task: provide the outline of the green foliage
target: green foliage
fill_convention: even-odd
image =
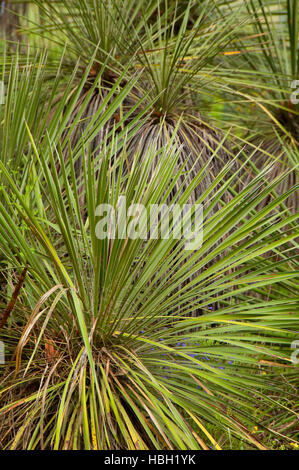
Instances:
[[[273,122],[278,95],[286,97],[290,75],[296,76],[297,3],[287,1],[288,27],[280,23],[276,1],[188,2],[185,10],[176,2],[91,1],[57,2],[35,0],[25,37],[28,43],[12,50],[8,41],[0,60],[0,69],[5,87],[5,104],[0,106],[0,194],[1,340],[5,342],[7,362],[0,366],[0,449],[239,449],[296,448],[298,407],[296,396],[297,370],[291,359],[291,343],[298,339],[297,242],[296,216],[285,203],[299,188],[288,179],[298,159],[298,150],[277,131],[272,136],[281,153],[263,149],[269,160],[258,170],[256,157],[264,144],[251,124],[251,114],[238,117],[238,106],[259,108],[258,115]],[[191,200],[203,205],[203,243],[195,249],[187,251],[185,238],[133,238],[116,228],[115,237],[102,239],[98,236],[99,204],[110,204],[117,213],[120,197],[126,197],[126,205],[143,204],[147,218],[152,204],[174,203],[182,206]],[[274,172],[275,162],[285,154],[292,163],[280,172]],[[125,217],[127,227],[135,228],[137,213]],[[218,114],[219,136],[208,121]],[[43,47],[48,40],[48,51],[36,51],[39,38]],[[202,112],[206,115],[205,131],[200,117]],[[211,176],[208,185],[203,186],[207,173]],[[291,68],[281,70],[285,59]],[[257,37],[256,50],[249,48]],[[225,130],[228,117],[232,130]],[[282,36],[285,48],[278,48]]]

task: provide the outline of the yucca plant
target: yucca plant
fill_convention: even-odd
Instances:
[[[278,195],[291,170],[286,169],[265,184],[277,156],[268,149],[269,163],[244,184],[239,181],[244,172],[253,168],[260,145],[237,130],[240,146],[226,144],[236,141],[236,134],[215,131],[202,116],[202,110],[214,105],[209,81],[214,79],[221,90],[251,99],[254,86],[245,92],[228,87],[228,73],[214,68],[225,55],[227,40],[235,40],[244,15],[227,14],[227,2],[220,2],[213,18],[208,2],[193,2],[182,13],[178,2],[153,2],[147,9],[139,4],[127,14],[117,2],[84,1],[80,2],[37,2],[43,15],[52,14],[51,21],[32,27],[28,39],[36,32],[57,42],[57,49],[32,57],[32,44],[26,57],[7,53],[0,57],[1,72],[6,94],[4,105],[0,105],[0,264],[5,283],[0,296],[0,338],[5,344],[6,364],[0,364],[0,449],[148,449],[261,449],[299,446],[297,433],[296,368],[291,359],[293,341],[297,339],[297,261],[296,217],[283,205],[298,188],[289,184],[285,193]],[[203,210],[196,231],[191,230],[198,222],[189,207],[187,220],[171,207],[181,208],[191,202]],[[278,135],[280,148],[294,161],[297,150]],[[109,21],[100,26],[102,5],[111,5]],[[65,32],[72,38],[65,50],[54,57],[64,43]],[[116,25],[120,30],[121,48],[115,39]],[[98,32],[107,31],[107,48]],[[162,209],[170,208],[169,221]],[[161,235],[169,222],[168,236]],[[151,235],[153,209],[155,230]],[[126,35],[134,31],[132,43]],[[200,83],[202,95],[194,88]],[[83,48],[79,41],[87,37]]]
[[[175,143],[180,150],[177,165],[178,170],[185,166],[188,171],[189,180],[180,180],[178,186],[191,184],[198,172],[205,168],[205,176],[190,195],[190,202],[194,203],[201,194],[212,195],[212,182],[226,163],[231,162],[236,168],[237,162],[230,150],[226,136],[209,122],[207,111],[219,92],[218,81],[214,79],[215,59],[223,54],[231,39],[246,23],[246,17],[234,12],[223,17],[219,16],[215,7],[211,2],[203,1],[188,2],[183,9],[180,2],[158,1],[154,21],[145,25],[145,38],[139,41],[140,52],[136,55],[137,66],[143,69],[141,87],[143,91],[142,95],[148,93],[153,103],[148,114],[148,118],[132,140],[128,150],[128,161],[132,162],[137,149],[146,155],[146,150],[154,141],[158,150],[165,146],[176,129]],[[231,195],[228,191],[223,194],[222,200],[227,201]],[[217,204],[209,204],[210,213],[217,209]]]
[[[48,58],[46,53],[39,54],[35,57],[30,57],[29,49],[26,57],[16,52],[13,57],[4,51],[1,65],[4,88],[4,104],[0,106],[0,127],[1,161],[16,179],[22,174],[26,179],[29,199],[31,188],[34,188],[35,199],[40,200],[39,188],[34,182],[39,168],[29,167],[27,156],[31,149],[31,145],[28,139],[26,125],[30,127],[35,142],[42,145],[46,133],[51,142],[59,142],[63,145],[64,140],[73,132],[74,127],[78,126],[80,114],[70,127],[68,124],[70,117],[74,111],[78,100],[86,81],[92,61],[89,65],[80,83],[77,78],[79,63],[67,81],[61,78],[62,57],[54,63]],[[0,253],[1,274],[1,290],[11,289],[14,272],[11,265]],[[121,106],[122,100],[134,84],[128,84],[118,96],[112,106],[101,116],[101,120],[106,126],[117,106]],[[119,142],[130,133],[130,126],[126,126],[126,130],[118,131]],[[92,135],[93,121],[86,128],[86,136]],[[119,82],[117,82],[112,89],[112,94],[118,90]],[[74,158],[81,158],[74,147],[73,152]],[[95,121],[102,114],[103,108],[94,117]],[[3,175],[0,171],[0,184],[4,185]],[[142,114],[135,117],[142,125]],[[88,104],[88,100],[81,107],[82,113]],[[106,106],[109,96],[103,102],[103,106]],[[94,92],[92,88],[89,95]],[[136,125],[133,120],[132,126]]]
[[[60,73],[55,64],[55,70],[53,74],[53,66],[48,59],[46,52],[38,53],[32,58],[28,47],[26,56],[17,50],[12,56],[4,46],[1,50],[0,74],[3,90],[2,104],[0,106],[0,118],[1,160],[12,173],[16,173],[23,166],[24,172],[29,171],[23,159],[28,151],[28,139],[24,116],[26,115],[27,123],[31,128],[35,139],[39,142],[45,131],[45,127],[50,132],[52,132],[48,126],[51,116],[57,93],[59,93]],[[3,183],[1,173],[0,182]]]
[[[258,169],[266,165],[270,158],[268,152],[277,158],[276,163],[273,168],[273,176],[280,174],[284,169],[293,168],[288,178],[277,190],[279,194],[283,193],[287,188],[296,183],[298,175],[298,159],[299,133],[299,106],[293,98],[294,94],[294,86],[299,82],[299,57],[298,53],[299,31],[299,9],[297,0],[287,0],[285,15],[278,11],[278,18],[274,8],[271,12],[271,4],[264,6],[260,0],[257,5],[252,1],[250,7],[255,14],[258,31],[266,34],[269,45],[263,47],[267,68],[274,78],[277,90],[270,91],[266,99],[273,102],[275,107],[271,109],[269,114],[261,123],[260,129],[262,132],[262,149],[257,156],[256,165]],[[285,202],[293,213],[297,212],[298,202],[298,195],[295,194]],[[290,152],[286,151],[285,147],[295,149],[295,158],[290,158]],[[255,137],[254,143],[260,142],[261,138]],[[282,145],[283,140],[286,145]]]
[[[273,2],[263,4],[261,0],[252,0],[249,4],[249,10],[255,18],[255,25],[259,33],[261,38],[265,38],[265,44],[261,41],[262,50],[265,61],[265,65],[268,69],[268,76],[272,75],[272,79],[276,86],[271,97],[271,90],[267,91],[273,102],[272,120],[265,123],[261,122],[262,129],[261,130],[266,142],[269,142],[269,151],[275,154],[279,153],[281,146],[274,137],[275,135],[271,127],[282,137],[286,144],[294,148],[298,145],[299,134],[298,119],[299,108],[292,97],[295,88],[294,82],[299,79],[299,61],[298,52],[299,30],[299,11],[298,2],[291,0],[286,1],[286,10],[281,10],[275,6]]]
[[[140,87],[144,89],[142,96],[147,93],[152,102],[147,118],[142,126],[130,141],[127,152],[129,165],[133,164],[136,152],[140,152],[147,159],[147,149],[155,144],[157,152],[165,147],[173,136],[178,151],[177,155],[176,168],[181,175],[171,197],[177,192],[190,185],[195,189],[190,194],[189,203],[193,203],[204,195],[203,203],[211,215],[220,208],[222,203],[231,197],[231,187],[222,193],[221,199],[213,199],[213,193],[219,189],[214,183],[220,173],[224,178],[228,178],[238,162],[230,150],[227,136],[212,126],[207,117],[207,111],[218,91],[217,82],[212,80],[215,58],[224,52],[231,38],[246,20],[241,16],[236,19],[236,13],[230,14],[223,18],[218,15],[215,7],[209,2],[188,2],[182,12],[179,2],[158,1],[154,21],[145,25],[145,42],[139,41],[140,50],[136,57],[136,67],[143,69]],[[198,180],[198,186],[193,186],[194,178],[203,171],[204,177]],[[192,7],[197,13],[190,22]],[[227,171],[222,174],[222,169],[228,162]],[[193,315],[202,313],[194,308]],[[186,174],[181,172],[182,168],[186,169]]]
[[[200,166],[204,165],[223,138],[221,132],[214,129],[206,119],[207,96],[217,89],[216,84],[211,85],[211,78],[206,78],[207,66],[211,74],[213,70],[213,59],[224,51],[233,34],[244,25],[244,18],[238,19],[235,12],[222,19],[210,2],[187,2],[186,9],[182,9],[179,1],[134,2],[130,1],[119,3],[114,0],[100,1],[88,0],[68,3],[35,0],[46,18],[41,25],[32,26],[31,31],[46,37],[62,46],[67,42],[67,56],[76,60],[80,57],[88,63],[93,56],[94,61],[89,74],[89,86],[83,90],[71,122],[78,114],[89,90],[97,76],[98,84],[81,119],[72,136],[72,146],[76,145],[90,120],[109,91],[112,83],[123,73],[124,65],[131,64],[119,85],[123,86],[140,67],[143,71],[130,96],[123,103],[121,109],[117,110],[103,132],[109,132],[123,114],[131,110],[134,120],[137,100],[149,94],[151,106],[148,111],[148,119],[140,129],[128,150],[128,159],[130,163],[138,144],[146,147],[151,139],[158,142],[155,137],[159,134],[160,122],[165,121],[160,147],[180,121],[180,125],[177,133],[178,147],[183,146],[178,166],[188,159],[189,165],[193,166],[198,154],[202,155]],[[230,158],[222,145],[223,151],[209,168],[201,187],[196,189],[200,192],[208,187],[212,178]],[[103,135],[94,137],[93,152],[99,151]],[[200,83],[197,91],[189,91],[194,75]],[[191,11],[196,12],[196,20],[192,20]],[[195,174],[200,167],[192,169]]]
[[[70,148],[75,149],[82,137],[97,119],[104,101],[109,105],[108,97],[112,101],[111,87],[117,79],[118,93],[134,80],[134,86],[110,119],[93,138],[90,157],[98,159],[103,142],[115,126],[119,129],[122,116],[128,116],[123,122],[126,128],[136,122],[134,135],[129,141],[125,171],[133,164],[135,153],[140,152],[146,158],[148,146],[155,143],[158,151],[165,146],[176,128],[176,143],[178,151],[177,168],[180,174],[183,167],[187,168],[189,181],[182,176],[174,190],[183,185],[188,186],[199,171],[205,167],[205,176],[190,195],[190,202],[194,202],[202,193],[211,195],[212,180],[229,160],[236,162],[229,150],[224,136],[203,120],[195,105],[190,107],[190,103],[207,94],[205,72],[206,67],[214,68],[211,63],[215,56],[224,50],[232,35],[244,21],[235,21],[236,14],[215,20],[214,9],[209,2],[190,2],[184,12],[180,11],[178,2],[154,1],[145,6],[143,2],[138,2],[138,9],[133,1],[124,2],[121,6],[115,0],[74,2],[66,6],[61,2],[41,2],[37,0],[37,4],[47,18],[41,27],[33,27],[31,31],[49,37],[55,33],[55,42],[63,43],[67,36],[69,54],[80,55],[87,61],[93,56],[92,66],[88,70],[87,79],[69,121],[70,134]],[[198,77],[201,73],[201,93],[189,93],[188,88],[194,76]],[[81,188],[83,180],[81,155],[78,154],[75,170]],[[67,141],[66,135],[62,135],[64,160],[68,160],[69,146],[64,145]],[[199,15],[190,26],[190,10],[196,7]],[[146,116],[142,124],[136,118],[139,112]],[[131,74],[141,70],[140,78],[136,81]],[[213,212],[219,203],[209,204],[209,210]],[[227,201],[231,193],[227,191],[222,199]],[[79,201],[84,201],[84,193]],[[212,158],[217,148],[216,157]],[[81,47],[86,44],[86,50]]]
[[[146,34],[143,42],[139,40],[140,50],[136,57],[143,69],[142,82],[144,93],[148,93],[153,102],[148,118],[131,143],[128,157],[131,161],[137,148],[145,149],[155,141],[159,148],[163,148],[176,128],[176,146],[181,149],[177,167],[181,168],[186,163],[191,180],[209,161],[205,176],[192,196],[194,200],[210,186],[212,180],[221,170],[224,164],[233,159],[230,154],[225,138],[221,132],[213,127],[207,120],[206,113],[211,101],[207,96],[217,95],[217,83],[211,84],[211,79],[206,76],[212,74],[214,68],[213,59],[224,51],[232,35],[243,24],[244,18],[236,20],[236,15],[232,14],[223,19],[216,15],[216,10],[210,2],[188,2],[182,12],[180,2],[157,2],[156,21],[145,25]],[[222,150],[217,152],[217,157],[210,162],[210,157],[214,154],[217,147]],[[191,21],[191,13],[192,7],[196,13]],[[195,76],[197,85],[195,90]]]
[[[35,139],[38,143],[44,134],[46,128],[50,135],[55,131],[55,127],[48,126],[50,118],[52,104],[60,83],[59,72],[53,77],[46,70],[47,59],[45,53],[38,54],[33,61],[28,51],[27,56],[23,57],[17,50],[12,57],[4,47],[2,50],[0,67],[1,73],[1,82],[3,83],[0,110],[0,134],[1,162],[15,179],[22,174],[26,175],[27,181],[31,181],[33,185],[36,171],[33,167],[29,168],[25,158],[30,149],[25,119],[32,130]],[[1,270],[0,281],[0,291],[10,289],[13,270],[12,266],[7,262],[7,258],[1,248],[0,259]],[[3,173],[0,171],[0,186],[4,185]],[[49,89],[47,85],[52,87],[52,95],[47,93]],[[37,188],[36,196],[38,200],[40,196]]]
[[[277,178],[270,187],[261,188],[263,173],[212,215],[208,207],[203,212],[203,244],[186,251],[186,237],[150,238],[143,228],[152,204],[163,204],[166,200],[183,207],[206,174],[204,166],[189,185],[179,183],[183,175],[186,182],[191,180],[186,164],[177,170],[176,128],[166,147],[160,150],[155,142],[145,151],[137,152],[130,170],[124,171],[130,141],[115,131],[104,141],[98,162],[90,158],[94,133],[99,133],[120,102],[101,105],[100,116],[73,151],[69,144],[69,160],[65,162],[60,142],[77,97],[70,104],[64,96],[66,116],[55,114],[51,123],[57,133],[45,133],[40,141],[35,140],[23,114],[28,137],[27,165],[31,171],[14,177],[5,163],[0,163],[3,181],[0,206],[0,238],[2,254],[15,272],[12,296],[7,295],[7,305],[1,324],[1,337],[5,343],[7,363],[2,367],[0,422],[1,447],[5,449],[202,449],[230,447],[228,434],[237,442],[241,440],[250,448],[267,449],[267,439],[277,436],[287,445],[295,441],[292,436],[284,437],[270,426],[265,426],[263,414],[271,404],[280,407],[275,395],[281,389],[280,372],[291,376],[290,344],[295,337],[296,315],[291,312],[296,302],[295,264],[284,250],[288,242],[295,244],[295,233],[282,231],[295,217],[272,211],[297,188],[291,189],[263,210],[251,216],[252,211],[284,177]],[[125,196],[127,206],[142,203],[145,211],[127,213],[125,234],[108,219],[105,231],[115,236],[101,237],[103,220],[98,210],[101,204],[109,204],[117,212],[120,198]],[[225,165],[208,190],[212,204],[220,201],[225,190],[233,186],[239,172],[228,177],[231,165]],[[75,165],[78,154],[82,154],[85,200],[85,210],[83,215]],[[280,250],[283,260],[276,263],[262,257],[268,251],[274,255]],[[196,307],[204,313],[192,319],[188,316]],[[210,309],[215,298],[222,306],[217,312]],[[296,412],[283,405],[284,414],[290,418]],[[171,234],[177,234],[177,220],[173,219]],[[202,203],[209,195],[204,193],[195,202]],[[255,432],[255,426],[264,438],[260,439]],[[157,218],[159,230],[164,223]],[[286,395],[292,400],[292,390]]]
[[[287,179],[276,188],[279,195],[297,182],[299,133],[298,120],[299,110],[295,90],[299,77],[298,47],[299,35],[299,9],[297,0],[281,2],[258,0],[250,0],[242,5],[234,0],[224,2],[228,9],[239,7],[246,9],[252,19],[249,31],[250,41],[236,42],[239,53],[231,64],[234,69],[238,68],[242,71],[243,79],[243,89],[240,80],[237,85],[236,95],[240,95],[239,100],[227,115],[229,127],[233,122],[241,129],[243,138],[247,139],[251,152],[253,148],[259,148],[256,152],[255,157],[252,161],[253,165],[249,170],[247,177],[251,178],[253,173],[258,172],[275,158],[275,162],[267,178],[274,178],[285,170],[292,169]],[[293,194],[286,202],[286,206],[295,214],[298,206],[297,194]],[[250,48],[254,50],[251,54]]]
[[[136,71],[129,66],[136,51],[137,37],[143,34],[144,25],[151,16],[156,2],[137,2],[129,0],[120,3],[114,0],[90,0],[66,2],[41,1],[37,0],[33,2],[39,7],[43,21],[36,24],[31,19],[31,27],[27,30],[32,34],[36,34],[56,47],[65,48],[64,75],[80,60],[80,64],[81,78],[85,76],[86,67],[89,66],[88,78],[79,96],[73,113],[69,119],[69,125],[73,130],[70,143],[73,148],[77,145],[90,123],[102,108],[102,104],[108,95],[113,101],[111,90],[117,81],[119,94],[133,80],[135,84]],[[94,135],[92,156],[100,152],[103,135],[109,133],[115,126],[119,128],[120,116],[133,114],[140,97],[136,92],[136,87],[131,87],[131,91],[122,102],[121,108],[116,110],[99,135]],[[77,162],[76,171],[77,176],[82,176],[82,162]],[[63,149],[64,155],[68,159],[68,149]],[[93,61],[90,66],[91,57]],[[135,113],[133,120],[138,113]]]

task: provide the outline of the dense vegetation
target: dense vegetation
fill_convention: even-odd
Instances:
[[[5,360],[0,366],[0,449],[298,449],[298,368],[295,348],[298,343],[297,186],[299,91],[299,9],[297,0],[145,0],[75,0],[69,1],[35,0],[26,2],[3,2],[0,14],[0,222],[0,337],[5,347]],[[185,250],[185,239],[122,236],[118,226],[114,237],[100,238],[97,233],[99,204],[110,204],[116,211],[120,197],[125,197],[127,205],[143,203],[147,215],[153,204],[203,204],[203,243],[194,250]],[[132,221],[142,223],[136,212]],[[159,218],[158,229],[163,226],[163,218]]]

